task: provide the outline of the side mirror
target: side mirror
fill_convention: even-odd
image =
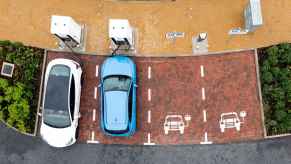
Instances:
[[[40,117],[42,117],[42,113],[40,111],[37,115]]]
[[[99,84],[98,87],[99,89],[101,86],[101,84]]]
[[[133,86],[137,88],[139,86],[137,84],[133,84],[135,85]]]

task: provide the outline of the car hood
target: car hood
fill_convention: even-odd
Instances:
[[[72,126],[65,128],[55,128],[45,125],[47,124],[42,123],[40,130],[40,132],[42,139],[48,143],[50,145],[54,147],[63,147],[68,146],[74,143],[75,141],[75,130]]]
[[[112,57],[107,59],[106,59],[103,64],[102,72],[102,76],[103,78],[107,76],[114,75],[125,75],[131,77],[133,76],[134,70],[134,64],[129,58],[125,57]]]
[[[113,130],[117,131],[126,130],[128,125],[128,97],[127,92],[121,91],[107,91],[109,92],[105,92],[105,107],[104,114],[105,128],[108,130]]]

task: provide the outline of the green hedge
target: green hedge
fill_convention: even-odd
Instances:
[[[262,93],[264,106],[266,128],[269,135],[285,133],[291,133],[291,44],[284,43],[282,44],[263,49],[259,51],[260,72],[261,76]]]
[[[20,43],[15,43],[8,41],[0,41],[0,61],[7,61],[16,65],[15,72],[14,70],[13,78],[0,77],[0,119],[4,120],[10,125],[15,127],[21,131],[24,132],[32,133],[34,129],[35,119],[37,109],[38,93],[40,72],[41,68],[41,64],[43,56],[43,50],[31,47],[27,47]]]

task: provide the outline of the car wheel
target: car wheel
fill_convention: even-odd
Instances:
[[[79,137],[79,127],[78,125],[75,132],[75,135],[76,141]]]
[[[84,75],[82,73],[81,78],[81,86],[83,86],[84,82]]]

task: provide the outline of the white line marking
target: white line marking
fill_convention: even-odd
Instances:
[[[98,77],[99,71],[99,65],[96,65],[96,77]]]
[[[207,122],[207,114],[206,110],[203,110],[203,121],[206,122]]]
[[[148,101],[151,101],[151,89],[148,89]]]
[[[88,142],[86,143],[92,143],[97,144],[100,142],[96,140],[95,139],[95,133],[93,130],[91,133],[91,139],[86,141]]]
[[[148,133],[147,138],[147,142],[143,144],[146,145],[155,145],[155,143],[152,143],[151,140],[151,135],[152,134]]]
[[[99,144],[99,141],[95,141],[87,140],[87,143],[95,144]]]
[[[204,66],[202,65],[200,66],[201,72],[201,77],[204,77]]]
[[[93,118],[92,118],[94,122],[96,119],[96,109],[93,109]]]
[[[95,139],[95,132],[93,130],[91,133],[91,140],[94,141]]]
[[[148,70],[148,79],[151,79],[151,67],[149,65]]]
[[[95,87],[94,90],[94,99],[97,99],[97,87]]]
[[[202,88],[202,100],[205,100],[205,88]]]
[[[199,143],[202,144],[212,144],[213,142],[212,141],[208,141],[207,131],[206,133],[205,131],[204,139],[205,140]]]
[[[147,119],[148,123],[151,123],[151,110],[148,110],[148,121]]]

